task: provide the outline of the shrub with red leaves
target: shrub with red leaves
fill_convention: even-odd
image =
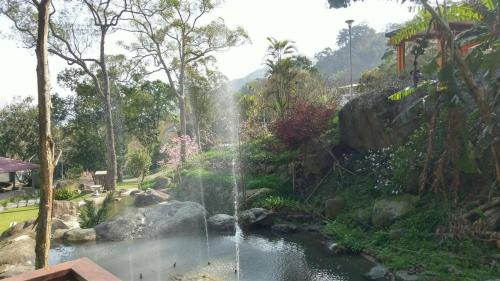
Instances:
[[[330,120],[335,111],[335,106],[331,104],[327,105],[323,104],[316,105],[306,101],[297,101],[284,116],[275,121],[271,129],[276,136],[287,145],[291,147],[295,147],[301,144],[309,141],[313,138],[317,136],[327,128]]]

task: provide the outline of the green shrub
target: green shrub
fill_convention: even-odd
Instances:
[[[140,177],[140,181],[142,182],[149,169],[151,165],[151,158],[148,152],[144,149],[138,149],[132,151],[127,154],[126,167],[127,171],[134,177]]]
[[[1,206],[5,208],[8,204],[9,202],[9,200],[1,200],[0,203]]]
[[[271,195],[255,202],[254,202],[253,206],[256,207],[260,207],[271,210],[276,211],[284,210],[291,211],[303,211],[304,207],[299,201],[292,199],[279,196]]]
[[[281,178],[277,176],[271,175],[266,175],[262,176],[250,176],[246,182],[246,186],[248,189],[267,188],[277,191],[281,191],[285,190],[287,186],[287,182]]]
[[[64,187],[64,188],[55,189],[54,192],[54,199],[57,200],[69,200],[77,196],[78,196],[78,191],[74,189],[68,187]]]
[[[81,166],[76,166],[74,167],[70,167],[66,172],[66,176],[71,179],[79,179],[82,174],[84,170]]]
[[[85,205],[80,207],[80,214],[79,216],[81,220],[80,224],[81,228],[92,228],[101,223],[105,221],[111,214],[113,198],[113,193],[109,193],[105,198],[100,208],[97,207],[94,201],[90,200],[85,200]]]
[[[341,223],[337,221],[334,221],[329,223],[323,228],[323,232],[328,235],[332,237],[335,241],[339,243],[343,246],[354,252],[361,252],[365,247],[364,243],[366,240],[366,235],[361,228],[351,226]]]

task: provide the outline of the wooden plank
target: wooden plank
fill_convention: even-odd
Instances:
[[[55,281],[62,280],[95,281],[122,281],[87,258],[81,258],[76,260],[63,263],[51,266],[5,279],[3,281]]]

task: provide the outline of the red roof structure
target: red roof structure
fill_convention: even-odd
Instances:
[[[2,157],[0,157],[0,173],[9,173],[18,171],[31,170],[38,169],[40,165],[32,164],[34,163],[25,162],[13,159]]]

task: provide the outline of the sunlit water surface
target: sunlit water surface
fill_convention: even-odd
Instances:
[[[210,265],[208,265],[206,249],[206,237],[200,236],[184,236],[155,240],[139,240],[122,242],[96,243],[73,245],[55,245],[51,252],[50,264],[54,264],[82,257],[88,257],[101,266],[123,280],[136,281],[142,273],[143,281],[167,281],[177,275],[209,276],[218,280],[237,280],[235,272],[234,236],[210,236]],[[318,239],[299,234],[288,236],[284,238],[267,233],[245,235],[239,244],[240,251],[239,260],[240,264],[239,279],[251,281],[297,281],[364,280],[362,276],[370,267],[370,262],[356,256],[334,256],[327,251]]]

